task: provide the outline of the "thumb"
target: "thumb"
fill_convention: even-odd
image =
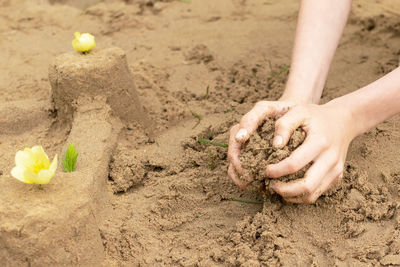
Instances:
[[[304,119],[304,114],[295,109],[292,109],[287,113],[276,121],[275,124],[275,131],[274,135],[273,146],[276,148],[281,148],[283,147],[288,143],[291,136],[295,130],[299,127],[303,125]]]

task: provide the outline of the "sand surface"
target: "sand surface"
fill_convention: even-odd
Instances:
[[[227,148],[198,142],[198,137],[226,144],[230,127],[259,100],[276,100],[282,92],[287,77],[298,9],[298,0],[220,0],[162,1],[128,0],[124,1],[32,0],[2,0],[0,4],[0,216],[0,262],[7,266],[79,265],[92,266],[253,266],[278,265],[353,266],[400,265],[400,218],[398,214],[400,186],[400,118],[396,117],[379,125],[353,142],[349,149],[343,181],[335,189],[324,195],[313,205],[286,205],[277,195],[266,197],[256,192],[242,191],[231,182],[227,175]],[[113,46],[122,48],[134,78],[139,99],[153,126],[151,132],[134,122],[115,122],[104,99],[91,99],[76,103],[78,112],[71,122],[62,121],[53,105],[48,69],[55,57],[72,50],[73,31],[89,32],[96,36],[96,53]],[[333,63],[323,96],[324,102],[357,89],[391,71],[399,65],[400,45],[400,6],[397,0],[354,0],[353,10]],[[76,174],[62,174],[61,166],[50,184],[40,191],[35,186],[22,184],[10,176],[16,151],[37,144],[43,145],[50,157],[65,150],[70,139],[78,143],[82,161],[78,161]],[[254,203],[236,202],[231,199],[249,200]]]

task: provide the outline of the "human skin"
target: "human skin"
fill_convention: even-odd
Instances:
[[[245,190],[247,184],[238,178],[244,172],[239,160],[240,148],[262,121],[266,117],[282,116],[276,121],[273,145],[278,148],[286,145],[291,135],[296,128],[301,127],[307,132],[306,140],[287,158],[278,163],[266,166],[266,175],[271,178],[278,178],[285,175],[294,173],[312,161],[312,165],[308,170],[303,178],[288,182],[281,182],[277,180],[271,182],[271,189],[281,195],[287,202],[300,203],[314,203],[322,193],[340,181],[347,152],[350,143],[356,136],[360,135],[381,122],[395,115],[400,113],[400,67],[380,79],[360,89],[349,94],[335,99],[323,105],[318,105],[333,56],[341,35],[351,7],[351,0],[336,1],[326,0],[303,0],[301,4],[290,73],[284,93],[278,101],[260,101],[246,114],[242,118],[239,124],[235,125],[231,128],[228,153],[229,165],[228,174],[237,185]]]

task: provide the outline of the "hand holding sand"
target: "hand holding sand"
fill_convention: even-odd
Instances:
[[[239,179],[239,176],[243,175],[243,169],[239,160],[239,156],[242,144],[248,140],[251,134],[255,131],[265,118],[269,118],[279,116],[286,112],[295,103],[286,101],[260,101],[241,119],[240,123],[233,126],[230,131],[228,154],[229,163],[228,174],[230,177],[240,188],[245,189],[247,184]]]
[[[278,178],[295,173],[303,169],[307,164],[312,163],[312,166],[308,169],[303,178],[285,182],[277,180],[271,182],[270,187],[287,201],[297,203],[312,203],[316,201],[320,195],[331,187],[341,179],[345,159],[348,147],[351,141],[356,135],[356,131],[352,129],[351,117],[347,114],[346,110],[334,103],[330,103],[323,105],[315,105],[311,104],[294,106],[285,114],[276,121],[273,145],[276,148],[282,148],[287,145],[291,136],[296,129],[300,127],[305,131],[307,136],[302,144],[288,157],[277,163],[266,166],[266,176],[270,178]],[[240,144],[233,135],[239,126],[235,125],[232,129],[230,144],[229,158],[231,163],[229,174],[233,181],[243,188],[248,185],[239,179],[237,174],[241,175],[245,173],[241,166],[237,167],[239,159],[236,152],[241,151],[237,144]],[[242,118],[241,125],[245,125],[250,122],[254,122],[253,127],[258,127],[257,120],[248,120],[249,116],[253,116],[261,119],[265,118],[265,112],[256,112],[260,110],[255,108]],[[234,170],[240,170],[235,173]]]

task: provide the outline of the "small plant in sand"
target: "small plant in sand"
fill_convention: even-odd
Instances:
[[[34,146],[31,148],[27,148],[16,153],[15,160],[16,166],[11,170],[11,175],[22,182],[30,184],[38,184],[40,189],[42,184],[48,184],[52,178],[55,174],[58,165],[57,154],[51,163],[50,163],[49,159],[42,146]]]
[[[62,160],[62,165],[65,172],[70,172],[75,171],[76,167],[77,158],[78,156],[78,152],[74,146],[73,144],[69,144],[66,152]]]
[[[227,148],[228,146],[228,144],[220,142],[216,142],[206,139],[202,138],[198,138],[198,142],[201,143],[207,144],[215,146]]]
[[[201,115],[191,110],[191,112],[193,116],[194,117],[198,120],[196,124],[192,127],[192,129],[196,128],[200,123],[202,119],[203,119]]]
[[[72,42],[72,45],[75,50],[84,54],[86,54],[96,46],[95,37],[89,33],[84,33],[76,32],[74,34],[75,38]]]

